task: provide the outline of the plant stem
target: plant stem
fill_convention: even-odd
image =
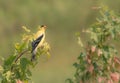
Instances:
[[[18,59],[24,54],[30,50],[28,49],[26,50],[25,50],[19,54],[16,58],[14,62],[17,63]],[[13,69],[13,64],[11,67],[11,72]]]
[[[19,54],[15,60],[15,64],[17,62],[20,57],[24,54],[30,50],[27,50],[29,49],[25,50]]]

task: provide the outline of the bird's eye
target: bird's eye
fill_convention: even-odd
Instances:
[[[46,25],[41,25],[41,27],[44,27]]]

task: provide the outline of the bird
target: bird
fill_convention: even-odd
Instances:
[[[46,26],[45,25],[41,25],[41,28],[40,26],[39,30],[34,36],[33,40],[31,44],[32,48],[31,52],[32,54],[31,61],[35,60],[35,58],[37,51],[38,48],[42,47],[43,43],[45,40],[45,36]]]

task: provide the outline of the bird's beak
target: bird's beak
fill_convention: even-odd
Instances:
[[[48,27],[45,25],[41,25],[41,29],[42,28],[46,29]]]
[[[48,27],[44,25],[45,30],[46,28]]]

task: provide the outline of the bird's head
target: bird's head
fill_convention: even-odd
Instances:
[[[41,25],[41,29],[42,28],[46,29],[48,27],[45,25]]]

